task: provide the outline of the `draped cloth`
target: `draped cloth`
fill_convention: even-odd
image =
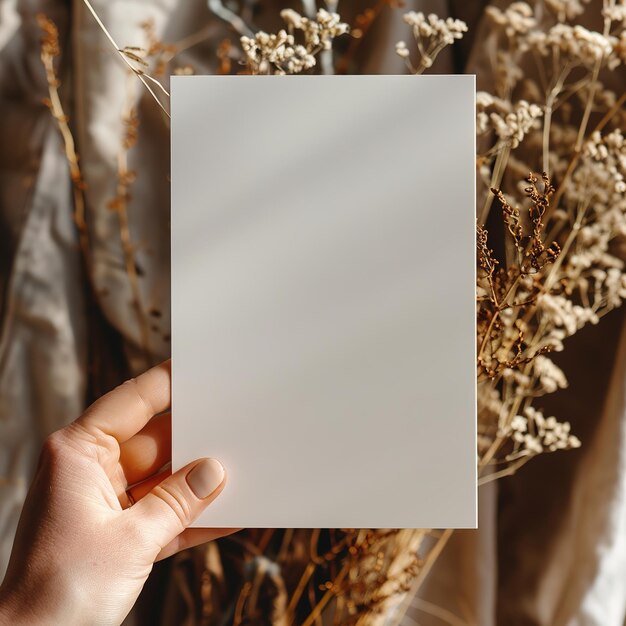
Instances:
[[[24,496],[44,437],[74,419],[91,399],[169,355],[169,130],[159,109],[125,68],[80,0],[0,0],[0,393],[0,572],[4,571]],[[426,580],[405,621],[425,625],[444,623],[433,615],[443,607],[457,624],[623,626],[626,619],[626,447],[624,385],[626,378],[626,348],[621,311],[570,339],[560,361],[570,380],[569,388],[542,401],[546,410],[570,421],[585,445],[579,450],[535,459],[518,474],[480,491],[480,530],[455,532]],[[144,23],[150,20],[160,41],[177,42],[201,30],[202,38],[175,58],[170,68],[191,66],[196,73],[214,73],[219,62],[216,52],[224,37],[236,42],[236,35],[199,0],[93,0],[94,7],[119,44],[149,47]],[[401,12],[412,9],[460,17],[470,23],[471,35],[439,58],[433,72],[477,72],[479,86],[489,87],[491,80],[482,45],[483,1],[409,0],[403,9],[385,8],[356,57],[358,73],[404,73],[404,66],[394,50],[396,40],[410,38]],[[202,613],[202,563],[214,556],[215,547],[200,547],[158,567],[140,606],[128,623],[197,624]],[[82,257],[73,217],[71,182],[59,132],[43,100],[48,93],[41,61],[36,13],[44,13],[59,26],[61,53],[58,64],[62,98],[76,139],[86,190],[89,243],[86,260]],[[116,194],[118,160],[126,127],[122,116],[133,106],[140,120],[139,140],[129,153],[129,167],[138,173],[127,205],[142,307],[149,315],[149,332],[142,328],[125,266],[118,214],[107,206]],[[251,13],[256,27],[270,31],[278,29],[280,2],[260,2]],[[339,0],[339,11],[350,24],[362,3]]]

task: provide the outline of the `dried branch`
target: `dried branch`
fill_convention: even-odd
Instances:
[[[150,84],[154,85],[169,98],[169,92],[162,86],[160,82],[145,73],[141,67],[135,67],[131,62],[137,55],[133,53],[138,49],[128,48],[120,48],[97,14],[89,0],[83,0],[85,5],[108,40],[123,61],[127,66],[138,78],[169,120],[170,115]]]

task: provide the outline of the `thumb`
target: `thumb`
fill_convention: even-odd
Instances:
[[[210,458],[205,458],[190,463],[155,486],[151,491],[132,506],[128,511],[143,528],[152,535],[161,550],[178,536],[221,492],[225,483],[225,470],[218,460]]]

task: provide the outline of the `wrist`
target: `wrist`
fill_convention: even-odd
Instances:
[[[40,623],[32,620],[32,615],[28,615],[24,608],[24,604],[19,601],[14,594],[10,593],[3,584],[0,588],[0,626],[24,626],[29,623],[35,625]]]
[[[0,587],[0,626],[48,626],[52,624],[64,624],[64,626],[71,626],[78,623],[74,619],[76,615],[66,609],[70,608],[54,600],[45,585],[41,585],[38,589],[27,591],[21,588],[14,588],[5,581]]]

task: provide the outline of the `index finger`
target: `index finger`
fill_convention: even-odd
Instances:
[[[94,402],[76,422],[88,431],[98,431],[112,436],[121,443],[129,439],[143,428],[153,416],[164,411],[169,408],[171,396],[171,361],[168,360],[148,370],[136,378],[128,380]]]

